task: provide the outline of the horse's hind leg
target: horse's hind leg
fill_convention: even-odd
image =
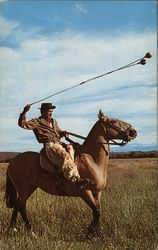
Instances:
[[[31,225],[27,217],[26,204],[26,200],[25,198],[21,198],[19,197],[16,202],[16,207],[20,213],[25,224],[26,229],[29,231],[31,230]]]
[[[18,212],[18,208],[17,210],[16,206],[14,206],[11,220],[9,228],[11,228],[15,226],[17,218]]]
[[[29,231],[31,230],[31,225],[27,217],[26,204],[27,199],[31,196],[31,195],[37,188],[38,187],[32,185],[29,187],[28,188],[27,192],[24,192],[26,195],[21,198],[19,197],[17,201],[17,204],[18,210],[20,213],[22,217],[25,224],[26,229]]]
[[[25,225],[28,230],[31,228],[30,224],[27,218],[26,207],[26,201],[19,198],[18,198],[15,203],[12,214],[12,216],[9,228],[13,228],[15,227],[17,218],[18,212],[20,213],[24,221]]]

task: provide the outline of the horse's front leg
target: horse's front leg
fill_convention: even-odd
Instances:
[[[100,193],[96,192],[98,193],[93,193],[93,195],[95,202],[95,209],[93,209],[93,219],[90,226],[89,227],[89,232],[91,233],[95,232],[99,232],[100,228],[100,224],[101,208],[101,201],[102,191],[98,192]]]
[[[17,230],[15,226],[16,226],[16,222],[18,213],[18,209],[14,206],[13,210],[10,224],[7,230],[7,231],[11,229],[13,229],[16,233],[17,231]]]
[[[96,233],[94,232],[98,233],[99,231],[99,221],[101,213],[101,207],[100,203],[101,197],[101,192],[94,194],[93,195],[91,191],[85,191],[85,193],[83,197],[82,197],[83,199],[89,206],[92,210],[93,212],[93,219],[88,229],[88,232],[91,233]]]

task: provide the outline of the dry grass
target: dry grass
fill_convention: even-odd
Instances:
[[[81,199],[77,198],[58,197],[49,195],[38,189],[28,201],[28,215],[37,236],[36,240],[31,237],[25,232],[21,218],[18,219],[18,227],[19,231],[16,233],[10,231],[9,235],[4,232],[10,222],[11,211],[5,207],[4,199],[4,191],[0,195],[0,232],[1,236],[0,243],[0,249],[5,250],[14,249],[18,250],[25,249],[45,249],[65,250],[69,249],[80,250],[84,249],[115,250],[122,250],[126,249],[131,250],[155,250],[158,244],[157,240],[158,236],[158,227],[157,223],[158,205],[157,196],[158,192],[157,173],[157,158],[141,158],[137,159],[121,159],[109,161],[108,178],[107,186],[103,193],[102,204],[101,229],[100,235],[90,240],[86,239],[86,230],[92,218],[91,211]],[[4,183],[5,179],[5,173],[6,165],[2,165],[0,169],[3,174],[2,182]]]
[[[0,163],[0,191],[4,190],[6,182],[6,172],[8,164],[9,163]]]

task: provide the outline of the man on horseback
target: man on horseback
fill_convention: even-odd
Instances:
[[[40,110],[41,110],[41,115],[39,118],[35,118],[31,120],[27,121],[26,114],[30,109],[31,105],[26,105],[24,108],[23,112],[19,115],[18,125],[24,129],[33,130],[37,140],[39,143],[43,143],[46,155],[51,162],[53,164],[57,165],[63,173],[65,178],[73,182],[79,187],[83,188],[84,187],[88,184],[88,180],[86,179],[81,179],[77,169],[77,167],[74,161],[73,149],[71,145],[67,145],[67,150],[63,147],[63,143],[61,142],[61,138],[66,135],[66,131],[63,131],[60,129],[56,120],[52,118],[52,116],[53,110],[57,107],[51,104],[53,103],[42,103]]]

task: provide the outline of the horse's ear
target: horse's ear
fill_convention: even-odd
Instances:
[[[104,119],[105,116],[102,110],[100,108],[98,116],[99,119]]]

